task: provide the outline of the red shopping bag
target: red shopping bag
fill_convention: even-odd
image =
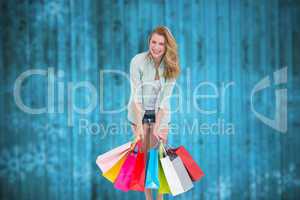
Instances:
[[[144,152],[139,151],[137,156],[135,168],[134,169],[131,178],[131,180],[129,188],[131,190],[140,191],[144,191],[145,187],[145,175],[146,167],[145,156]]]
[[[175,149],[171,149],[171,151],[174,151],[181,159],[189,174],[192,180],[195,181],[199,180],[205,175],[204,173],[194,160],[187,150],[182,146],[179,146],[179,147]]]

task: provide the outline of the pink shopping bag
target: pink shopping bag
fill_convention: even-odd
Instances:
[[[126,192],[130,189],[130,185],[132,174],[133,176],[133,171],[134,171],[137,158],[138,152],[141,147],[140,143],[138,141],[138,145],[136,145],[134,149],[130,151],[122,167],[114,184],[115,188],[119,189]]]
[[[132,142],[128,142],[103,154],[99,155],[96,160],[96,163],[103,173],[107,172],[110,168],[116,164],[125,154],[129,151],[132,144]]]

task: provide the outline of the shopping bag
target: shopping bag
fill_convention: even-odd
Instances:
[[[141,151],[138,151],[137,157],[134,169],[132,174],[131,179],[129,186],[130,191],[131,190],[140,191],[144,191],[145,187],[144,188],[145,182],[145,176],[146,166],[145,157],[145,153]]]
[[[189,174],[193,182],[199,180],[205,175],[201,169],[194,160],[187,150],[182,146],[179,147],[173,150],[181,159]]]
[[[158,191],[160,194],[164,194],[171,193],[170,190],[169,186],[166,179],[165,175],[163,171],[163,168],[162,168],[160,160],[159,161],[159,187]],[[162,145],[163,145],[161,142],[159,149],[159,158],[163,158],[163,152]]]
[[[109,169],[109,170],[102,174],[105,178],[113,183],[114,183],[118,175],[121,168],[127,157],[128,153],[128,152],[118,161],[117,162],[117,163]]]
[[[128,152],[132,144],[132,142],[128,142],[103,154],[99,155],[96,160],[96,163],[103,173],[107,172],[113,166]]]
[[[182,159],[181,161],[180,157],[173,153],[172,154],[168,154],[163,146],[164,153],[164,157],[160,159],[162,167],[170,189],[173,196],[183,193],[193,188],[193,184],[191,179],[186,169],[183,164]]]
[[[129,186],[135,165],[137,157],[137,154],[139,150],[139,146],[141,145],[135,145],[135,148],[129,152],[127,157],[121,168],[116,180],[115,180],[114,184],[115,188],[119,189],[126,192],[129,190]]]
[[[158,189],[159,187],[158,170],[159,170],[158,165],[158,153],[157,148],[151,148],[148,153],[146,176],[145,184],[145,188],[154,189]]]

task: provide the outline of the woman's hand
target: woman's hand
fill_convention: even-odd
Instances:
[[[153,135],[158,139],[156,140],[160,140],[161,137],[159,133],[160,129],[159,131],[160,126],[159,122],[155,122],[157,123],[154,123],[153,130]]]
[[[133,108],[134,112],[136,115],[139,122],[138,123],[136,129],[136,141],[141,140],[139,139],[144,139],[144,134],[142,120],[142,115],[141,117],[142,109],[142,105],[143,104],[134,102],[134,104]]]
[[[142,124],[138,124],[137,127],[136,133],[137,137],[137,141],[141,139],[143,140],[144,138],[144,134],[143,125]]]
[[[165,114],[165,110],[163,109],[159,109],[156,115],[156,119],[155,119],[156,121],[153,127],[153,133],[155,137],[159,140],[163,137],[160,136],[160,123],[161,119]]]

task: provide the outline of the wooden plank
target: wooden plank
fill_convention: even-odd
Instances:
[[[1,131],[0,166],[1,190],[0,199],[14,199],[18,198],[39,199],[143,199],[145,194],[137,192],[124,193],[115,189],[112,184],[104,179],[95,163],[96,156],[127,141],[131,136],[131,129],[122,129],[122,122],[127,122],[127,111],[114,114],[101,113],[99,103],[101,91],[104,95],[104,109],[113,109],[128,103],[130,90],[128,82],[117,76],[107,76],[100,83],[100,70],[118,70],[129,75],[129,63],[132,57],[138,53],[148,50],[148,33],[158,25],[165,25],[169,27],[178,42],[181,68],[182,72],[177,82],[180,88],[183,102],[181,112],[172,113],[172,124],[179,125],[177,130],[170,130],[169,141],[172,146],[184,145],[200,165],[206,175],[192,190],[175,198],[180,199],[294,199],[299,196],[300,175],[298,170],[300,161],[296,153],[299,149],[298,119],[299,101],[299,42],[300,38],[298,22],[300,5],[296,0],[287,1],[277,0],[253,1],[249,0],[203,1],[199,0],[187,1],[122,1],[118,0],[110,1],[64,1],[34,2],[26,1],[1,3],[0,10],[2,17],[0,21],[0,62],[1,70],[0,103],[2,113],[0,123]],[[30,115],[20,110],[14,102],[12,89],[17,76],[29,69],[47,69],[52,66],[56,75],[59,70],[64,72],[64,77],[57,77],[55,84],[54,112],[41,115]],[[251,110],[251,91],[257,82],[266,76],[270,77],[271,87],[260,92],[254,99],[254,107],[261,113],[271,118],[275,116],[275,91],[280,88],[288,88],[288,133],[280,133],[259,120]],[[70,98],[67,93],[67,82],[77,84],[82,81],[89,81],[97,88],[98,100],[96,109],[87,115],[77,113],[73,110],[68,114],[68,105],[84,108],[89,103],[87,90],[77,92],[73,102],[69,102]],[[42,77],[33,77],[24,83],[23,94],[24,103],[33,107],[47,105],[46,90],[48,81]],[[217,87],[220,96],[222,84],[233,81],[235,85],[225,89],[224,99],[205,99],[201,98],[196,101],[201,108],[209,110],[218,109],[216,114],[206,114],[196,109],[193,100],[193,93],[198,85],[206,81]],[[222,119],[227,123],[232,122],[235,127],[235,134],[230,136],[220,134],[219,130],[212,130],[206,135],[202,130],[192,129],[194,119],[199,127],[204,124],[210,126]],[[274,85],[273,72],[288,65],[288,82],[279,86]],[[82,118],[99,125],[98,134],[92,135],[91,130],[81,134],[78,122]],[[209,86],[203,86],[196,94],[211,94],[215,91]],[[58,99],[58,83],[64,84],[63,98]],[[117,133],[107,129],[114,124],[118,127]],[[73,127],[68,126],[69,114],[72,114]],[[57,113],[58,105],[64,106],[64,113]],[[176,99],[172,99],[172,108],[177,105]],[[173,199],[172,195],[165,195],[166,199]]]

